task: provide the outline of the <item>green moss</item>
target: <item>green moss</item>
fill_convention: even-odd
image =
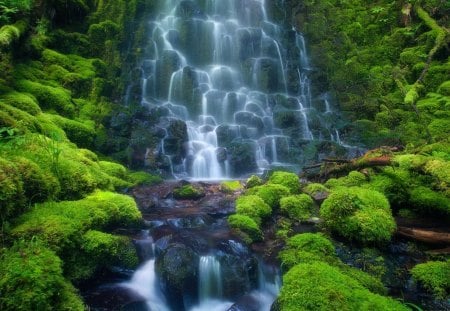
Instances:
[[[24,205],[26,199],[24,195],[23,182],[19,173],[18,169],[9,161],[0,157],[0,212],[1,220],[3,221],[12,216],[20,212]]]
[[[290,192],[288,188],[282,185],[274,184],[265,184],[265,185],[253,187],[248,190],[246,194],[252,195],[256,195],[260,197],[267,204],[274,209],[279,208],[279,203],[281,198],[290,194]]]
[[[228,193],[233,193],[235,192],[243,189],[243,187],[240,181],[236,180],[234,181],[227,181],[221,182],[220,186],[220,190],[223,192]]]
[[[0,100],[13,107],[17,108],[35,116],[42,112],[36,100],[32,95],[24,93],[15,92],[11,92],[1,97],[0,96]]]
[[[360,241],[364,243],[371,242],[384,242],[389,240],[395,230],[396,226],[389,207],[389,204],[385,196],[376,191],[354,187],[349,188],[338,188],[323,202],[320,212],[321,217],[323,217],[325,226],[340,235],[349,239]]]
[[[427,187],[423,186],[418,187],[414,188],[410,191],[410,204],[413,209],[420,213],[425,214],[432,214],[436,213],[446,215],[450,215],[450,199],[438,192],[434,191]]]
[[[81,148],[89,148],[93,146],[94,139],[96,135],[94,128],[83,123],[73,120],[68,119],[58,115],[51,115],[51,120],[58,126],[64,130],[69,140],[74,143]]]
[[[118,265],[129,268],[134,268],[138,265],[138,260],[135,249],[132,244],[130,239],[126,237],[114,235],[93,230],[89,230],[82,236],[81,249],[89,259],[101,266],[109,266]]]
[[[268,183],[273,184],[278,184],[284,186],[289,189],[290,193],[295,194],[299,192],[300,188],[300,184],[299,177],[294,173],[278,171],[274,172],[273,172],[269,178]]]
[[[133,172],[128,174],[128,177],[130,181],[131,182],[135,185],[153,185],[158,184],[163,182],[163,179],[159,176],[140,171],[141,172]]]
[[[184,185],[180,187],[174,189],[173,192],[174,198],[183,200],[185,199],[192,200],[196,200],[204,196],[204,192],[201,188],[188,184],[189,185]]]
[[[3,294],[0,298],[0,309],[7,310],[84,310],[83,304],[80,298],[76,295],[76,291],[70,283],[63,278],[62,271],[62,261],[56,256],[54,252],[46,248],[40,242],[21,242],[16,243],[12,248],[3,253],[0,259],[0,290]]]
[[[21,80],[17,82],[17,88],[23,92],[29,93],[36,97],[38,101],[41,108],[45,110],[53,110],[65,116],[72,117],[75,113],[75,106],[71,98],[71,93],[67,90],[63,88],[45,85],[40,83],[27,80]]]
[[[445,261],[432,261],[421,264],[416,265],[411,271],[413,278],[422,285],[438,299],[448,299],[450,291],[450,260]]]
[[[366,289],[357,281],[351,277],[344,274],[338,269],[322,262],[313,262],[297,265],[287,272],[283,278],[283,286],[280,293],[279,300],[281,310],[287,311],[310,310],[402,310],[408,310],[408,308],[391,298],[384,297],[373,293]]]
[[[347,176],[336,179],[329,179],[325,184],[326,187],[330,188],[343,187],[347,187],[360,186],[363,184],[367,183],[367,177],[363,174],[357,171],[351,171]]]
[[[79,240],[81,235],[90,228],[93,229],[104,229],[116,226],[128,226],[136,223],[141,220],[141,215],[133,199],[127,196],[108,192],[97,192],[81,200],[75,201],[49,202],[38,204],[28,212],[22,215],[17,221],[17,226],[12,230],[11,234],[16,238],[29,238],[36,236],[40,238],[61,255],[60,252],[74,248]]]
[[[323,235],[319,233],[306,233],[302,234],[298,234],[286,240],[286,248],[279,253],[279,257],[282,262],[283,269],[287,270],[300,263],[308,263],[316,261],[322,261],[335,264],[338,262],[333,244]]]
[[[439,87],[438,92],[443,95],[450,96],[450,80],[442,83]]]
[[[262,233],[256,222],[250,217],[245,215],[236,214],[228,217],[228,222],[231,228],[235,230],[238,235],[248,244],[255,242],[260,241],[264,238],[263,237]]]
[[[246,188],[253,188],[253,187],[262,185],[263,183],[262,179],[259,176],[253,175],[247,179],[246,184],[245,183]]]
[[[407,170],[397,168],[387,167],[382,172],[375,174],[370,174],[370,183],[363,185],[363,189],[364,188],[375,190],[380,192],[384,194],[388,199],[392,207],[400,207],[408,201],[409,194],[408,193],[409,187],[411,187],[412,180],[410,174]]]
[[[311,196],[312,196],[316,195],[320,193],[329,193],[330,191],[328,188],[321,184],[317,183],[309,183],[301,190]]]
[[[272,211],[271,207],[264,202],[261,198],[255,195],[248,195],[239,197],[236,201],[236,212],[241,215],[245,215],[251,217],[259,226],[263,220],[267,219],[270,216]]]
[[[281,198],[280,203],[280,208],[281,212],[288,216],[293,220],[308,220],[311,216],[311,211],[314,205],[313,201],[308,195],[304,194],[294,195]]]

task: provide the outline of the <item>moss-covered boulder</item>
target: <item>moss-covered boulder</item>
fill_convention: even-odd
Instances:
[[[187,184],[180,187],[178,187],[173,190],[173,194],[174,198],[181,200],[197,200],[201,198],[205,195],[205,193],[203,189],[197,186],[195,186],[191,184]]]
[[[313,262],[296,265],[285,274],[283,278],[283,284],[278,301],[281,310],[288,311],[311,310],[367,310],[371,309],[376,310],[410,310],[408,308],[392,298],[385,297],[372,293],[351,277],[344,274],[337,268],[329,265],[323,262]]]
[[[61,310],[85,310],[83,303],[77,295],[75,288],[63,277],[62,262],[55,253],[44,246],[45,245],[35,240],[31,242],[16,242],[13,247],[1,254],[0,259],[0,290],[2,294],[0,298],[0,306],[1,310],[9,311],[16,310],[52,310],[56,309]]]
[[[266,219],[271,215],[272,211],[271,207],[264,202],[259,196],[253,195],[240,196],[236,201],[236,212],[241,215],[245,215],[251,218],[259,225],[261,225],[261,222]]]
[[[450,260],[445,261],[431,261],[417,265],[410,271],[415,281],[422,285],[425,289],[433,294],[436,298],[441,299],[448,299],[450,292]]]
[[[300,190],[300,181],[298,176],[294,173],[288,172],[276,171],[274,172],[273,172],[269,178],[268,183],[282,185],[288,188],[292,194],[297,194]]]
[[[228,222],[230,227],[234,230],[236,234],[244,240],[248,244],[259,241],[263,240],[263,235],[261,230],[256,222],[251,217],[244,215],[239,214],[235,214],[228,217]]]
[[[247,194],[259,196],[264,202],[274,209],[278,208],[281,198],[290,194],[289,188],[282,185],[276,184],[264,184],[266,185],[257,186],[252,188],[247,191]]]
[[[333,191],[329,197],[321,204],[320,215],[324,221],[324,225],[331,230],[336,233],[351,240],[359,241],[364,243],[373,242],[384,242],[389,241],[396,227],[390,208],[389,203],[384,195],[376,191],[355,187],[342,187]]]
[[[294,220],[306,220],[310,218],[312,210],[314,203],[310,196],[303,194],[298,195],[294,195],[288,196],[281,198],[280,203],[280,211],[291,219]]]
[[[246,181],[245,186],[247,189],[252,188],[256,186],[259,186],[263,184],[263,181],[259,176],[255,175],[251,175]]]

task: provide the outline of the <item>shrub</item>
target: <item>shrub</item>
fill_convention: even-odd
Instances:
[[[279,207],[279,202],[281,198],[290,194],[289,189],[284,186],[276,184],[265,184],[267,185],[257,186],[252,188],[247,191],[247,194],[252,195],[256,195],[260,197],[267,204],[274,209]]]
[[[203,189],[196,187],[192,185],[188,184],[189,185],[184,185],[180,187],[174,189],[173,194],[176,199],[181,199],[181,200],[185,199],[192,200],[196,200],[204,196],[205,195]]]
[[[295,194],[299,192],[300,188],[300,181],[298,176],[294,173],[278,171],[272,173],[268,181],[268,183],[282,185],[289,189],[290,193]]]
[[[255,195],[248,195],[239,197],[236,201],[236,211],[238,214],[245,215],[251,217],[259,226],[261,223],[261,221],[267,218],[271,215],[272,210],[270,206],[265,203],[261,198]]]
[[[281,198],[280,203],[280,208],[281,212],[287,215],[292,219],[297,220],[306,220],[310,218],[311,214],[311,210],[313,207],[313,201],[308,195],[304,194],[289,196]]]
[[[262,233],[256,222],[248,216],[244,215],[235,214],[228,217],[228,222],[231,228],[237,231],[237,232],[245,242],[249,244],[253,242],[262,241],[263,237]]]
[[[376,191],[354,187],[349,188],[338,188],[325,200],[321,207],[320,214],[323,217],[325,226],[335,232],[342,236],[352,240],[356,240],[364,243],[369,242],[384,242],[389,240],[395,230],[395,222],[392,216],[387,199],[380,193]]]
[[[425,289],[431,292],[436,298],[441,299],[447,299],[449,295],[450,291],[450,260],[445,261],[432,261],[416,265],[411,271],[413,278],[418,282],[423,285]]]
[[[313,262],[296,265],[285,274],[283,278],[283,284],[278,301],[282,310],[287,311],[312,310],[402,310],[408,310],[408,308],[391,298],[385,297],[372,293],[366,289],[353,278],[344,274],[337,268],[322,262]]]
[[[262,179],[259,176],[253,175],[249,177],[246,182],[246,188],[253,188],[253,187],[262,185],[263,183]]]
[[[25,242],[21,241],[16,243],[12,248],[8,250],[1,256],[0,263],[0,291],[2,294],[0,297],[0,310],[12,310],[84,310],[83,304],[72,285],[65,280],[62,274],[62,262],[52,251],[46,248],[40,242]]]

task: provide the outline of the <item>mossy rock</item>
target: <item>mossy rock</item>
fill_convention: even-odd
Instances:
[[[354,187],[348,188],[342,187],[334,190],[321,206],[320,215],[323,219],[326,227],[344,237],[365,243],[376,243],[389,241],[396,228],[396,225],[391,213],[389,203],[385,196],[377,191]]]
[[[278,301],[281,310],[287,311],[310,310],[360,310],[364,309],[383,310],[410,310],[408,308],[392,298],[385,297],[372,293],[361,285],[358,281],[344,274],[337,268],[322,262],[313,262],[296,265],[285,274],[283,278],[283,284]]]
[[[70,91],[67,90],[61,87],[51,86],[27,80],[21,80],[16,83],[17,84],[17,88],[23,92],[29,93],[35,96],[38,101],[41,108],[45,110],[50,110],[55,111],[65,116],[69,117],[73,117],[75,114],[75,106],[72,100]]]
[[[271,215],[272,211],[271,207],[264,202],[261,198],[255,195],[248,195],[239,197],[236,201],[236,212],[241,215],[245,215],[250,217],[260,226],[262,221],[267,219]]]
[[[412,208],[416,211],[422,214],[434,215],[438,214],[443,215],[450,216],[450,199],[441,193],[424,186],[420,186],[414,188],[410,190],[410,197],[409,202]]]
[[[248,244],[255,242],[262,241],[263,239],[263,235],[261,230],[258,225],[251,217],[244,215],[239,214],[235,214],[228,217],[228,222],[231,228]]]
[[[0,290],[2,294],[0,301],[0,309],[5,310],[78,310],[80,311],[85,310],[83,302],[72,285],[64,278],[62,268],[62,262],[55,253],[47,248],[41,243],[35,240],[31,242],[20,241],[15,243],[12,247],[4,252],[0,259]]]
[[[419,282],[426,290],[430,292],[438,299],[448,299],[450,292],[450,260],[445,261],[431,261],[417,265],[410,271],[415,281]]]
[[[227,181],[221,182],[220,186],[220,190],[223,192],[228,193],[233,193],[239,191],[243,189],[243,186],[239,180],[236,180],[232,181]]]
[[[11,106],[24,111],[34,116],[40,114],[41,110],[36,99],[30,94],[15,92],[10,92],[0,98],[0,100]]]
[[[256,186],[259,186],[263,184],[263,181],[259,176],[253,175],[246,180],[245,186],[247,189],[252,188]]]
[[[264,202],[274,209],[276,209],[279,207],[279,203],[282,197],[290,195],[290,190],[286,187],[282,185],[276,184],[266,184],[264,185],[258,186],[251,188],[247,191],[247,194],[259,196]]]
[[[312,210],[314,203],[310,196],[303,194],[298,195],[294,195],[288,196],[281,198],[280,203],[280,211],[291,219],[300,221],[309,219],[311,216]]]
[[[173,189],[173,195],[175,199],[184,200],[197,200],[205,196],[205,193],[203,189],[199,187],[189,184]]]
[[[133,184],[137,186],[140,185],[154,185],[162,183],[163,181],[162,177],[157,175],[153,175],[149,173],[141,171],[137,172],[132,172],[128,174],[128,178]]]
[[[285,249],[279,253],[279,257],[281,260],[283,269],[287,270],[299,263],[308,263],[316,261],[322,261],[336,264],[338,261],[333,244],[323,235],[319,233],[306,233],[302,234],[298,234],[287,239]]]
[[[269,178],[268,183],[282,185],[289,189],[290,193],[295,194],[299,193],[300,189],[300,181],[298,176],[294,173],[289,172],[275,171],[277,172],[273,172]]]

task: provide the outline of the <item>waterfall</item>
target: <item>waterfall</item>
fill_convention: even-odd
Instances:
[[[199,263],[199,299],[200,303],[202,303],[213,298],[222,298],[222,277],[220,264],[218,260],[213,256],[209,255],[210,256],[201,256]]]
[[[172,161],[173,175],[177,177],[199,179],[220,179],[261,172],[275,165],[289,166],[303,154],[299,147],[306,142],[326,136],[336,144],[338,139],[330,137],[330,125],[323,121],[315,106],[316,99],[312,91],[310,75],[311,69],[305,38],[296,29],[288,29],[271,22],[263,0],[196,0],[190,1],[172,0],[168,1],[158,0],[159,13],[157,18],[149,24],[149,34],[145,57],[143,61],[144,73],[142,85],[143,100],[159,119],[158,127],[169,129],[164,149],[160,151],[161,157],[166,156]],[[300,131],[300,137],[288,137],[287,145],[278,142],[276,135],[286,136],[285,132],[291,134]],[[173,118],[186,123],[186,128],[171,128]],[[292,106],[292,102],[300,102],[302,109]],[[332,114],[327,101],[325,114]],[[290,148],[293,140],[299,145],[295,148]],[[311,129],[311,122],[322,126]],[[310,113],[317,119],[310,121]]]

